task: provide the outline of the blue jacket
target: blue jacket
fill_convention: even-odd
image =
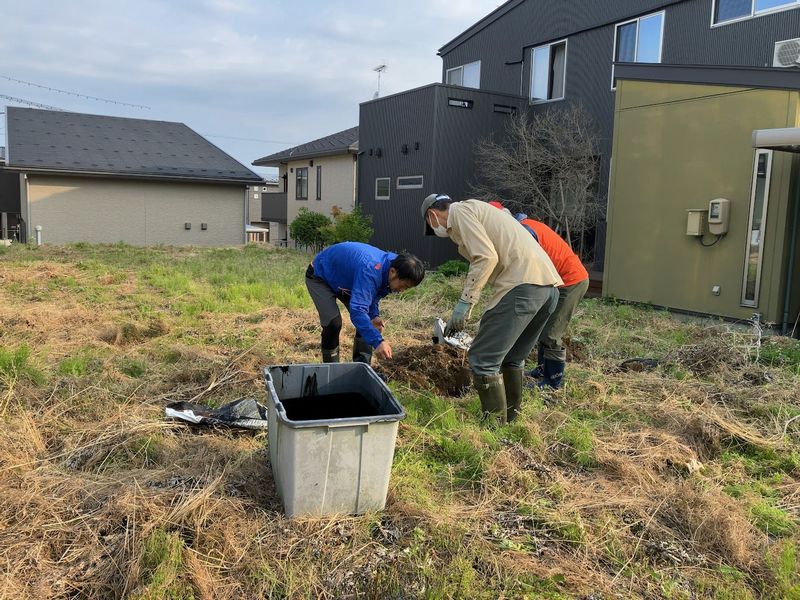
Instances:
[[[349,308],[350,318],[359,335],[375,349],[384,340],[379,332],[370,322],[379,315],[378,302],[389,293],[388,279],[390,264],[398,255],[383,251],[367,244],[355,242],[344,242],[330,246],[318,254],[313,261],[314,275],[324,280],[334,292],[350,298]]]

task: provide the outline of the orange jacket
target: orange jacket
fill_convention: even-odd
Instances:
[[[557,233],[544,223],[528,218],[518,221],[525,227],[533,231],[539,244],[550,258],[564,283],[563,287],[567,287],[588,279],[589,275],[579,258],[565,241]],[[492,200],[489,204],[501,210],[506,210],[500,202]]]
[[[589,275],[579,258],[565,241],[553,230],[544,223],[528,218],[519,222],[523,225],[531,228],[536,234],[539,244],[550,258],[564,282],[564,288],[588,279]]]

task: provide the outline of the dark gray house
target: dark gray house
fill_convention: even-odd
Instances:
[[[473,143],[489,133],[502,131],[502,117],[493,108],[497,103],[532,111],[552,109],[574,101],[581,102],[594,120],[600,140],[601,176],[599,186],[602,195],[607,191],[615,104],[614,63],[646,62],[681,65],[792,66],[800,55],[800,0],[616,0],[603,2],[532,0],[510,0],[445,45],[437,52],[442,58],[442,83],[361,104],[360,116],[360,149],[359,200],[367,214],[373,214],[376,226],[375,244],[392,248],[408,248],[434,264],[452,256],[447,242],[422,240],[416,208],[425,195],[434,191],[460,198],[466,194],[474,174]],[[427,175],[418,190],[396,190],[399,177]],[[604,226],[599,224],[594,268],[602,269]],[[392,191],[388,200],[375,192],[386,189],[387,179]],[[426,131],[430,145],[410,133]],[[452,102],[459,99],[473,101],[469,106]],[[400,222],[404,225],[387,228],[382,224]],[[419,170],[424,165],[431,167],[428,173]]]

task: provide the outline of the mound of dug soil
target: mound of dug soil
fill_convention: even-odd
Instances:
[[[443,344],[408,347],[394,353],[392,361],[383,361],[375,368],[390,381],[402,382],[417,389],[433,391],[440,395],[455,396],[463,394],[472,382],[464,352]]]

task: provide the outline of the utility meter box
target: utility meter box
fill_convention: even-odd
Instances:
[[[704,235],[706,231],[707,211],[706,209],[687,209],[687,226],[686,235],[699,237]]]
[[[728,233],[730,212],[730,203],[729,199],[719,198],[709,201],[708,218],[709,233],[716,235],[723,235]]]

